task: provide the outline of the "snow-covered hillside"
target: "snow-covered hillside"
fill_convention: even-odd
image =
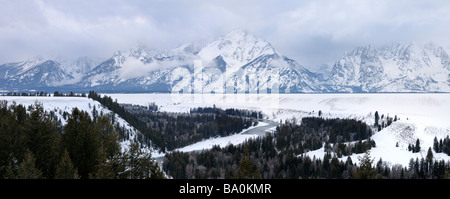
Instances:
[[[154,101],[161,111],[178,112],[188,112],[190,108],[205,106],[225,108],[241,108],[262,111],[268,119],[277,122],[296,117],[299,122],[301,117],[312,116],[317,116],[320,110],[323,117],[334,118],[354,118],[365,122],[371,126],[374,122],[374,115],[376,111],[385,117],[396,117],[400,119],[389,126],[374,134],[371,138],[376,141],[377,147],[371,150],[371,156],[377,160],[381,159],[392,165],[399,164],[406,166],[411,158],[425,157],[428,148],[432,146],[434,137],[440,139],[450,136],[450,99],[450,94],[282,94],[278,95],[260,94],[243,94],[239,95],[219,94],[189,95],[167,94],[106,94],[121,103],[126,103],[146,105]],[[191,150],[200,150],[210,143],[221,143],[220,141],[208,140],[207,142],[187,147],[182,151]],[[416,139],[420,140],[422,150],[418,153],[413,153],[407,150],[408,144],[415,144]],[[322,158],[324,148],[307,153],[310,155]],[[442,153],[434,153],[434,158],[450,160],[450,157]],[[358,163],[357,155],[352,155],[352,160]]]
[[[76,107],[80,110],[88,112],[92,116],[94,105],[99,114],[111,115],[111,111],[105,108],[98,102],[88,98],[84,97],[50,97],[28,96],[24,97],[12,96],[0,96],[0,100],[4,100],[8,101],[8,104],[16,103],[17,104],[21,104],[27,107],[37,102],[42,104],[44,108],[44,111],[48,112],[53,111],[58,117],[61,121],[62,125],[65,125],[67,120],[63,116],[64,112],[71,113],[74,108]],[[136,136],[139,132],[118,115],[115,115],[115,120],[119,125],[127,130],[130,135],[130,139],[121,142],[122,150],[127,150],[131,140],[134,140]],[[148,150],[147,148],[144,150]]]

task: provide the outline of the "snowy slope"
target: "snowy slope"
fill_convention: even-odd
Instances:
[[[429,147],[433,148],[433,140],[436,136],[438,140],[450,135],[450,128],[439,128],[428,126],[423,128],[423,125],[412,122],[398,121],[392,123],[390,126],[376,133],[370,138],[376,142],[376,147],[370,150],[370,155],[376,162],[380,159],[391,166],[396,165],[402,165],[402,167],[407,167],[411,159],[417,159],[425,158]],[[419,139],[421,148],[420,153],[413,153],[408,150],[408,144],[415,144],[417,139]],[[306,154],[312,157],[321,158],[324,156],[325,152],[323,146],[322,148],[314,151],[307,152]],[[450,156],[443,153],[437,153],[433,151],[434,160],[441,160],[450,161]],[[354,154],[350,156],[353,162],[359,164],[359,159],[365,154]],[[348,156],[344,156],[339,159],[345,162]]]
[[[94,105],[99,113],[103,112],[104,115],[111,115],[111,111],[105,108],[98,102],[88,98],[80,97],[47,97],[29,96],[25,97],[7,96],[0,96],[0,100],[4,100],[8,101],[8,105],[14,103],[21,104],[27,107],[37,102],[42,103],[45,111],[49,112],[54,111],[57,116],[61,119],[62,125],[64,125],[68,122],[64,119],[63,114],[64,112],[71,113],[76,106],[79,110],[86,111],[92,116],[92,112]],[[130,125],[124,120],[120,116],[116,115],[115,121],[121,126],[123,126],[129,131],[130,135],[130,140],[121,141],[122,150],[127,150],[131,140],[134,140],[138,133],[141,133]],[[152,153],[156,155],[156,152],[152,150]],[[145,150],[150,151],[147,147]]]

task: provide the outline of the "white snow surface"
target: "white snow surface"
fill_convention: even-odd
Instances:
[[[370,150],[371,157],[377,162],[380,158],[388,164],[393,165],[399,164],[407,167],[411,158],[417,158],[426,157],[427,149],[432,146],[434,137],[442,139],[450,135],[450,94],[444,93],[414,93],[352,94],[222,94],[153,94],[106,94],[121,103],[127,103],[145,105],[155,102],[161,111],[176,112],[188,112],[190,108],[204,107],[235,108],[262,111],[268,119],[277,122],[296,117],[298,123],[302,117],[311,116],[318,116],[319,109],[322,113],[322,117],[331,118],[351,118],[363,121],[370,125],[374,124],[374,114],[376,110],[381,115],[400,118],[390,126],[374,134],[372,138],[376,143],[376,147]],[[253,136],[241,133],[223,138],[213,138],[179,149],[181,151],[192,151],[210,148],[215,144],[223,146],[229,143],[237,144]],[[421,152],[413,153],[407,150],[408,144],[414,144],[418,138],[421,144]],[[322,158],[324,154],[324,148],[306,153],[311,157]],[[442,153],[437,153],[433,151],[434,159],[450,161],[450,157]],[[359,163],[358,158],[361,154],[352,154],[352,162]],[[347,157],[340,158],[345,161]],[[395,147],[397,142],[400,147]]]

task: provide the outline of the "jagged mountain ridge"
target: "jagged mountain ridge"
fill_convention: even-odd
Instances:
[[[380,48],[374,48],[370,46],[359,47],[346,54],[333,65],[331,75],[325,78],[320,74],[309,71],[294,60],[287,58],[276,51],[270,43],[244,30],[235,30],[211,42],[185,44],[177,48],[163,51],[149,48],[141,45],[126,51],[117,51],[108,59],[101,61],[83,57],[71,62],[50,59],[36,58],[21,62],[0,65],[0,89],[9,91],[39,89],[52,89],[82,91],[95,90],[99,92],[174,92],[221,93],[248,92],[252,93],[269,91],[278,92],[309,93],[336,92],[450,92],[450,58],[443,48],[433,44],[419,45],[415,43],[395,44]],[[202,63],[200,69],[198,63]]]
[[[405,44],[393,44],[389,46],[378,48],[374,48],[370,46],[360,47],[346,54],[334,64],[331,76],[328,80],[329,90],[339,92],[449,92],[450,74],[450,60],[448,55],[443,48],[430,43],[421,46],[413,42]]]
[[[22,62],[4,64],[0,66],[0,82],[2,86],[1,90],[2,89],[19,90],[30,88],[36,88],[54,87],[63,85],[67,80],[73,79],[73,76],[65,72],[65,71],[58,62],[51,60],[44,59],[40,57],[35,57]]]

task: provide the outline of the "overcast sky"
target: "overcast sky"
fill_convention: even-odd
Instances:
[[[125,50],[140,44],[159,49],[171,49],[188,42],[219,37],[235,29],[244,29],[270,42],[278,52],[296,60],[303,65],[310,67],[324,63],[332,63],[343,55],[345,51],[350,51],[355,47],[369,45],[377,47],[395,42],[433,42],[446,48],[450,48],[450,0],[316,0],[312,1],[288,0],[279,1],[243,0],[130,0],[0,0],[0,63],[19,61],[35,56],[60,56],[64,57],[95,56],[103,58],[110,57],[116,50]]]

